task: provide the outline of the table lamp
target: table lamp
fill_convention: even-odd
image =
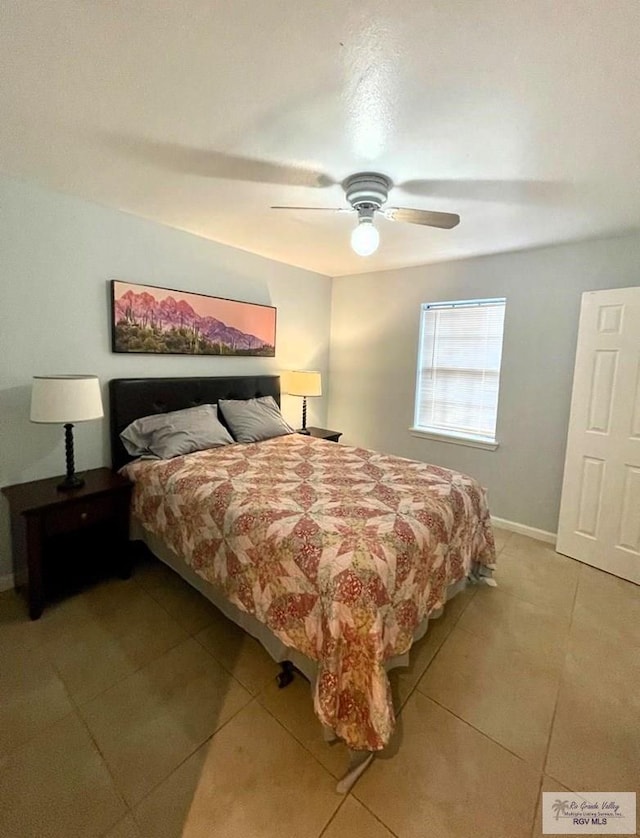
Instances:
[[[84,480],[75,473],[73,438],[73,424],[104,417],[99,381],[96,376],[78,375],[59,375],[57,376],[37,376],[33,378],[30,419],[35,423],[52,423],[63,424],[65,429],[66,479],[56,487],[62,491],[77,489],[84,485]]]
[[[287,394],[299,396],[303,396],[302,415],[302,427],[300,432],[307,434],[306,423],[307,405],[306,401],[307,397],[318,397],[322,395],[321,384],[321,374],[317,371],[306,371],[297,370],[285,372],[281,377],[282,391]]]

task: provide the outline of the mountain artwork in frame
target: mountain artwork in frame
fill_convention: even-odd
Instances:
[[[111,319],[112,351],[119,353],[250,356],[275,357],[276,307],[227,299],[202,294],[111,280]]]

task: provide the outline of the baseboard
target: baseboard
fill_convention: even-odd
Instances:
[[[4,591],[9,590],[15,587],[14,575],[12,573],[0,576],[0,592]]]
[[[557,534],[515,522],[491,516],[491,520],[494,525],[502,529],[524,535],[537,540],[555,544],[557,538]]]

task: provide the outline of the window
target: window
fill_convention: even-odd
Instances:
[[[413,431],[419,434],[490,448],[497,448],[496,429],[498,398],[506,298],[426,304],[422,305],[414,423]]]

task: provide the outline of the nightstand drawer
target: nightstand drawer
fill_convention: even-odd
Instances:
[[[119,507],[119,497],[112,493],[69,504],[59,508],[54,508],[46,512],[44,516],[44,530],[46,536],[73,532],[113,518]]]

